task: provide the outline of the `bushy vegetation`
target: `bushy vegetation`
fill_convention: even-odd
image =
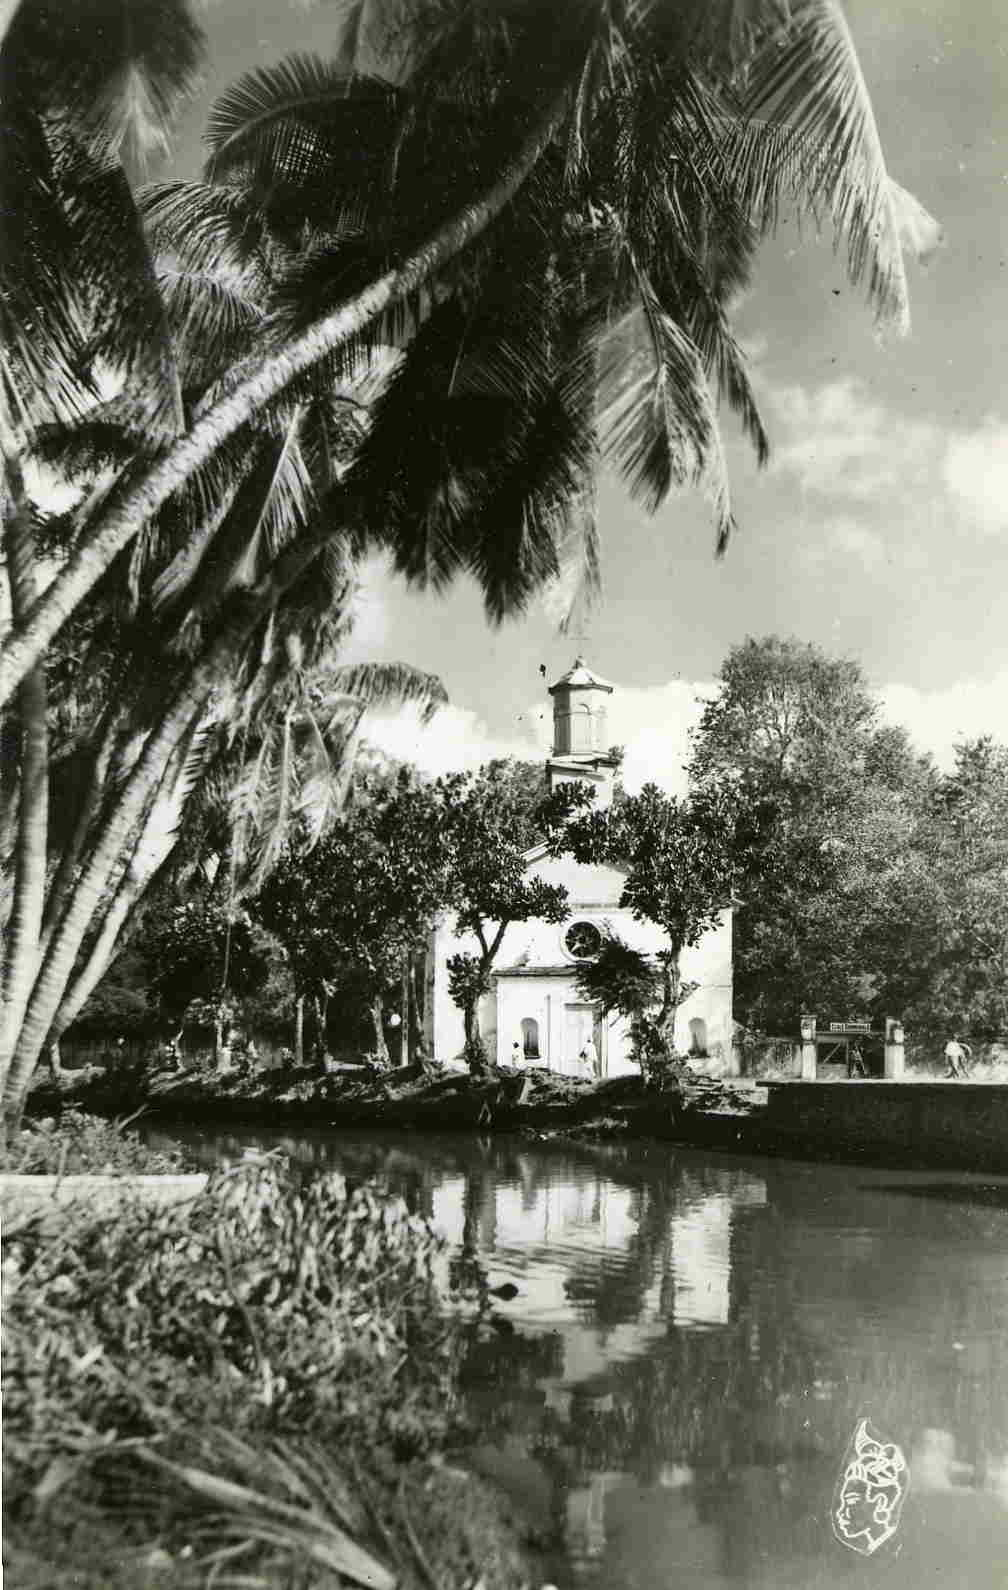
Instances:
[[[185,1171],[189,1167],[183,1150],[164,1152],[150,1150],[137,1132],[128,1130],[129,1122],[108,1121],[70,1106],[57,1118],[48,1117],[28,1122],[7,1146],[4,1168],[11,1174],[30,1175],[72,1175],[76,1174],[131,1175],[170,1175]]]
[[[72,1212],[55,1235],[29,1226],[8,1242],[4,1256],[5,1482],[9,1549],[33,1565],[50,1564],[38,1584],[67,1582],[80,1583],[203,1584],[209,1568],[219,1563],[219,1584],[237,1583],[223,1572],[232,1549],[248,1584],[392,1584],[353,1555],[361,1535],[370,1535],[387,1562],[404,1550],[416,1573],[419,1555],[455,1553],[470,1579],[445,1577],[445,1586],[472,1581],[483,1568],[457,1528],[438,1544],[405,1496],[422,1470],[438,1493],[444,1484],[425,1461],[452,1425],[463,1319],[443,1308],[434,1273],[441,1242],[426,1223],[365,1188],[349,1193],[338,1175],[301,1180],[283,1162],[267,1159],[217,1175],[186,1215],[126,1201],[112,1219]],[[72,1557],[88,1519],[94,1564],[82,1568]],[[502,1567],[486,1584],[511,1583]],[[136,1578],[119,1577],[129,1556]]]

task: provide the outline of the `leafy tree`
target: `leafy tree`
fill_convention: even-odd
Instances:
[[[608,1014],[614,1010],[629,1020],[633,1052],[644,1067],[655,1057],[668,1057],[668,1047],[660,1013],[664,1006],[665,990],[662,963],[627,943],[614,932],[604,936],[600,951],[593,961],[584,964],[578,970],[577,985],[582,996]],[[697,985],[680,983],[676,993],[676,1007],[687,999]]]
[[[879,923],[871,936],[877,961],[885,968],[881,995],[913,1031],[926,1037],[956,1030],[987,1040],[1008,1034],[1008,749],[986,737],[959,746],[953,771],[932,783],[920,807],[916,824],[887,879],[888,900],[884,934]]]
[[[892,869],[910,841],[918,801],[933,775],[928,763],[914,754],[903,731],[879,723],[877,707],[861,668],[851,660],[832,658],[815,646],[769,636],[734,648],[721,669],[719,694],[705,709],[696,736],[691,774],[696,790],[716,792],[732,811],[734,886],[742,901],[735,932],[735,1000],[742,1020],[765,1031],[794,1029],[801,1010],[868,1014],[886,994],[886,954],[900,931],[891,903]]]
[[[365,775],[355,784],[352,803],[316,845],[291,846],[252,904],[255,916],[286,949],[298,993],[316,1003],[320,1038],[324,1038],[329,1001],[335,994],[351,1009],[362,1003],[371,1015],[376,1055],[387,1065],[389,1058],[384,1031],[384,1005],[389,988],[397,982],[409,955],[421,944],[434,916],[448,899],[451,847],[441,822],[441,804],[435,792],[403,769],[392,781]]]
[[[233,915],[222,905],[194,899],[176,903],[165,901],[148,913],[135,948],[144,964],[150,997],[156,1002],[164,1020],[180,1024],[190,1003],[197,1000],[210,1005],[233,1001],[261,987],[269,973],[270,950],[244,911]]]
[[[647,784],[638,795],[625,797],[617,807],[573,821],[554,844],[584,862],[607,860],[627,869],[620,902],[638,920],[656,924],[668,938],[668,946],[657,953],[653,964],[617,940],[604,949],[596,979],[586,968],[584,986],[596,988],[595,996],[637,1019],[639,1051],[673,1055],[675,1010],[691,990],[683,991],[680,966],[683,949],[695,945],[720,916],[730,892],[732,831],[729,812],[719,797],[700,793],[688,801],[678,801]],[[647,981],[649,963],[654,965],[660,985],[660,1008],[652,1023],[645,1013],[653,1001]]]
[[[450,905],[459,934],[470,934],[478,941],[479,951],[459,951],[448,959],[449,989],[464,1018],[466,1059],[475,1073],[488,1064],[479,1024],[479,1002],[490,990],[493,965],[509,925],[538,919],[561,923],[569,912],[566,887],[547,883],[528,870],[528,851],[543,839],[561,829],[570,815],[588,808],[593,797],[583,784],[566,785],[529,806],[524,783],[498,779],[489,767],[474,775],[459,775],[439,782],[436,788],[440,804],[438,819],[452,849]]]

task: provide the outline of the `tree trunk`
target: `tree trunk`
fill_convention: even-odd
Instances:
[[[136,905],[176,842],[175,825],[179,816],[173,800],[167,811],[163,802],[155,801],[118,887],[109,905],[85,964],[68,987],[50,1028],[48,1042],[57,1041],[73,1022],[106,972]],[[176,784],[183,782],[176,771]]]
[[[304,1063],[304,1015],[305,999],[303,995],[299,995],[296,1001],[295,1012],[294,1063],[296,1068],[302,1067]]]
[[[104,823],[52,938],[35,982],[4,1086],[3,1109],[13,1108],[24,1091],[66,991],[87,929],[101,907],[104,893],[137,824],[184,738],[196,730],[215,685],[228,676],[245,628],[236,636],[234,623],[219,636],[147,740],[139,758]]]
[[[428,1059],[424,1020],[424,1013],[422,1009],[418,992],[415,956],[411,953],[409,961],[408,999],[411,1040],[411,1058],[415,1061],[424,1061]]]
[[[196,659],[188,678],[150,735],[98,834],[61,919],[54,930],[35,983],[4,1084],[3,1110],[14,1108],[26,1088],[52,1022],[63,999],[88,926],[101,907],[103,895],[147,803],[164,777],[164,770],[187,735],[195,736],[212,693],[230,678],[246,638],[260,618],[303,573],[318,553],[320,542],[305,546],[296,544],[284,549],[256,587],[247,594],[240,611],[212,642],[204,657]]]
[[[64,849],[49,889],[45,907],[40,945],[40,957],[45,955],[53,930],[61,915],[72,886],[74,873],[85,846],[89,830],[106,789],[106,778],[120,732],[117,725],[109,724],[104,729],[95,750],[87,789],[79,809],[72,836]]]
[[[475,202],[451,218],[399,267],[384,274],[357,296],[290,341],[282,350],[264,359],[153,464],[145,477],[100,512],[61,572],[0,651],[0,705],[4,704],[62,627],[116,558],[154,514],[210,459],[218,448],[300,375],[363,331],[387,310],[414,293],[485,230],[515,196],[562,124],[569,99],[564,91],[529,133],[496,182]]]
[[[400,1004],[401,1025],[400,1044],[400,1066],[405,1068],[409,1063],[410,1007],[409,988],[409,957],[407,952],[403,959],[401,979]]]
[[[384,1068],[390,1067],[390,1058],[384,1031],[384,1010],[382,998],[378,996],[371,1002],[370,1011],[373,1027],[375,1046],[375,1053],[379,1064]]]
[[[49,780],[48,696],[44,664],[26,674],[18,692],[18,714],[20,722],[19,777],[13,901],[5,935],[2,986],[0,990],[0,1082],[6,1083],[37,969],[45,896],[47,860]],[[11,512],[3,534],[13,623],[22,622],[35,599],[38,580],[38,561],[33,530],[34,510],[27,494],[21,460],[20,443],[0,391],[0,442]]]
[[[668,1056],[672,1057],[675,1052],[675,1019],[678,1006],[681,981],[679,952],[662,959],[663,1001],[657,1024],[663,1039]]]

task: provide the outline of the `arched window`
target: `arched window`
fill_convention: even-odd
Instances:
[[[706,1056],[708,1052],[707,1023],[703,1018],[694,1018],[689,1021],[690,1035],[690,1053],[699,1056]]]
[[[523,1053],[525,1060],[540,1059],[539,1038],[539,1024],[534,1018],[522,1018],[521,1025]]]

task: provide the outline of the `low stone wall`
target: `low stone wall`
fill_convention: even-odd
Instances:
[[[765,1129],[784,1146],[792,1140],[796,1151],[824,1150],[852,1157],[869,1156],[931,1165],[943,1164],[1008,1173],[1008,1085],[950,1082],[892,1082],[872,1081],[768,1082]]]

